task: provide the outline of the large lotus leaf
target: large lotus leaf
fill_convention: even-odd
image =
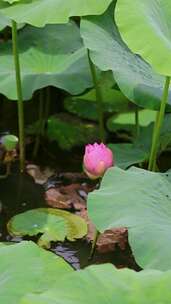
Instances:
[[[148,125],[148,126],[140,128],[139,134],[137,138],[136,136],[133,141],[135,147],[136,146],[143,151],[147,151],[146,152],[149,157],[151,151],[152,139],[154,128],[154,123],[152,123]],[[165,128],[165,121],[162,128],[161,136],[160,136],[158,153],[159,155],[162,151],[162,149],[161,148],[166,141],[166,138],[168,138],[168,133],[166,129]]]
[[[63,114],[52,116],[48,119],[47,130],[47,137],[52,141],[56,141],[61,148],[67,150],[69,150],[73,148],[73,147],[80,146],[87,144],[89,142],[94,142],[99,137],[99,133],[98,126],[91,122],[83,122],[79,119],[76,117],[71,116],[67,114]]]
[[[43,87],[51,85],[65,90],[73,94],[79,94],[92,85],[90,71],[86,51],[81,40],[79,30],[75,23],[72,22],[65,25],[49,25],[41,29],[39,29],[28,26],[19,33],[19,45],[21,69],[21,76],[23,93],[24,99],[30,99],[34,91]],[[1,43],[0,50],[0,92],[5,95],[10,99],[17,99],[14,63],[12,52],[12,42],[7,42]]]
[[[28,235],[32,236],[40,233],[43,235],[39,239],[38,243],[41,246],[48,248],[50,247],[50,241],[64,241],[65,237],[71,241],[81,238],[86,235],[87,231],[87,225],[85,221],[80,217],[66,211],[48,208],[39,208],[37,209],[33,209],[17,215],[12,218],[8,224],[8,228],[9,232],[13,235],[20,236]]]
[[[171,143],[171,114],[166,114],[164,120],[161,130],[160,134],[159,145],[158,154],[160,154],[167,149],[167,148]],[[140,129],[140,133],[138,138],[136,139],[135,144],[135,145],[139,146],[139,148],[148,152],[150,151],[152,138],[154,127],[154,123],[152,123],[146,127]]]
[[[134,144],[140,148],[140,149],[145,151],[149,154],[151,147],[152,138],[154,127],[154,123],[150,123],[148,126],[141,128],[140,129],[140,133],[138,137],[135,141]],[[169,113],[165,115],[163,124],[161,129],[159,143],[159,147],[158,154],[161,154],[171,143],[171,113],[170,115]]]
[[[21,1],[19,0],[3,0],[1,1],[7,2],[11,4],[15,2]]]
[[[99,106],[96,101],[96,93],[94,89],[89,92],[83,95],[74,97],[70,97],[65,99],[65,109],[69,112],[77,115],[81,118],[89,119],[90,120],[97,121],[98,119],[98,108]],[[119,112],[119,111],[128,109],[128,101],[120,91],[111,89],[107,89],[103,95],[104,96],[103,100],[104,100],[102,104],[101,103],[102,111],[105,113]]]
[[[138,164],[143,162],[148,161],[149,157],[149,153],[144,149],[143,150],[140,146],[133,144],[129,143],[123,144],[125,143],[121,144],[110,144],[108,145],[109,147],[113,152],[114,157],[115,161],[115,165],[123,169],[126,169],[131,166],[135,164]]]
[[[139,273],[129,269],[116,270],[111,264],[105,264],[103,265],[99,265],[87,267],[86,269],[69,274],[60,280],[59,280],[57,285],[46,292],[42,294],[29,295],[23,299],[22,304],[97,304],[115,304],[113,303],[122,304],[155,304],[153,303],[169,304],[171,300],[170,286],[171,282],[171,271],[163,272],[153,270],[143,271]]]
[[[113,152],[115,161],[115,165],[123,169],[127,168],[134,164],[137,164],[148,161],[150,154],[152,140],[152,136],[154,127],[154,123],[151,122],[148,126],[145,126],[150,116],[147,115],[147,121],[143,120],[144,126],[140,128],[140,131],[138,137],[136,137],[135,125],[131,124],[131,119],[129,125],[127,121],[123,120],[123,124],[116,124],[113,116],[113,124],[111,118],[111,130],[116,132],[120,130],[131,132],[135,136],[131,139],[133,143],[109,144],[109,146]],[[158,154],[160,155],[171,143],[171,114],[167,114],[165,117],[161,132],[159,143],[159,149]],[[145,112],[148,110],[142,110]],[[150,117],[153,118],[153,116]]]
[[[32,242],[23,242],[14,245],[0,246],[0,295],[1,303],[6,304],[19,304],[23,296],[31,292],[40,293],[44,291],[53,286],[57,279],[57,278],[69,273],[72,272],[72,268],[62,259],[58,257],[53,254],[42,249]]]
[[[0,3],[0,12],[1,12],[9,17],[19,23],[24,22],[36,26],[41,27],[47,24],[68,23],[69,17],[74,16],[97,15],[102,14],[107,8],[112,1],[113,0],[81,0],[83,1],[77,0],[48,0],[48,4],[46,0],[20,0],[19,3],[15,3],[11,5],[2,1]],[[15,0],[8,0],[11,1]]]
[[[11,20],[7,17],[0,13],[0,32],[2,30],[7,26],[12,26]],[[25,25],[23,24],[17,24],[17,28],[20,29]]]
[[[155,111],[147,110],[141,110],[140,112],[139,110],[139,115],[140,133],[137,140],[136,141],[136,145],[139,145],[140,148],[145,148],[146,151],[150,151],[152,135],[153,134],[155,115],[156,117],[156,113]],[[133,112],[130,112],[126,113],[122,113],[117,116],[113,116],[108,119],[107,124],[108,129],[112,132],[126,131],[130,133],[130,134],[134,136],[134,142],[135,140],[136,135],[135,118],[135,113]],[[169,145],[171,141],[171,114],[167,113],[165,116],[161,131],[159,143],[160,147],[160,152],[164,150]]]
[[[98,118],[98,106],[96,99],[96,92],[94,88],[87,93],[83,95],[74,97],[67,98],[65,101],[65,109],[74,114],[77,114],[79,117],[88,119],[93,120],[97,120]],[[118,90],[109,88],[104,85],[102,85],[101,89],[103,96],[103,101],[101,105],[103,112],[109,112],[107,113],[125,111],[129,109],[129,100]]]
[[[162,270],[166,270],[171,268],[171,258],[170,260],[171,247],[171,185],[167,176],[171,174],[170,172],[165,174],[156,173],[137,168],[132,168],[127,171],[126,171],[116,167],[108,170],[102,181],[101,188],[89,194],[88,199],[88,210],[89,216],[100,232],[106,231],[106,229],[123,226],[128,228],[129,236],[129,242],[136,260],[139,265],[143,268],[151,268]]]
[[[126,113],[122,113],[117,116],[114,116],[110,117],[107,123],[107,126],[110,131],[114,131],[115,132],[118,130],[126,130],[131,131],[134,133],[136,132],[135,121],[135,112],[128,112]],[[140,127],[145,127],[149,125],[150,123],[155,121],[156,116],[156,112],[151,110],[140,110],[139,113],[139,123]]]
[[[166,116],[165,114],[164,122],[161,130],[160,139],[160,151],[164,151],[167,147],[167,146],[171,144],[171,114],[167,114]]]
[[[144,1],[138,0],[133,1],[131,0],[118,0],[116,7],[116,13],[115,13],[117,25],[122,36],[124,40],[128,45],[129,47],[134,53],[139,54],[148,62],[153,66],[158,73],[168,76],[171,76],[171,0],[142,0]]]
[[[109,119],[107,124],[110,131],[118,132],[119,131],[128,131],[133,135],[132,140],[133,143],[109,144],[109,146],[113,152],[115,161],[115,165],[123,169],[126,169],[134,164],[138,164],[143,162],[147,162],[149,158],[151,147],[152,136],[154,125],[154,120],[156,115],[156,111],[146,110],[141,110],[139,113],[140,132],[137,138],[136,132],[135,121],[135,112],[123,113],[116,117],[114,116]],[[171,141],[171,136],[169,136],[170,132],[171,123],[169,123],[170,114],[167,114],[165,118],[164,123],[162,129],[160,140],[160,153],[167,144]]]
[[[4,28],[10,24],[10,22],[9,18],[8,18],[4,16],[0,13],[0,31],[4,29]]]
[[[162,94],[165,80],[163,76],[156,74],[152,69],[148,63],[147,63],[138,55],[133,54],[128,48],[121,38],[113,18],[114,7],[113,4],[103,16],[95,16],[83,18],[81,25],[81,34],[83,38],[85,46],[90,50],[90,55],[93,62],[103,71],[112,70],[114,74],[114,77],[124,95],[129,99],[142,107],[157,110],[159,109]],[[158,47],[155,47],[156,56],[160,59],[160,52],[158,52]],[[126,19],[130,13],[130,7],[129,7],[125,16]],[[171,90],[170,88],[169,97],[169,104],[171,104]],[[139,33],[135,39],[136,42],[138,37],[142,37],[142,33]],[[135,9],[141,14],[141,10],[135,5]],[[131,8],[134,4],[134,1],[131,2]],[[168,105],[167,110],[171,109]],[[149,46],[149,40],[146,45]],[[139,25],[138,21],[136,29]],[[144,1],[141,1],[143,6]],[[167,62],[167,57],[164,61]]]

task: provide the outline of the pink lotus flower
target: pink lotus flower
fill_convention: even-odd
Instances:
[[[111,150],[106,146],[103,143],[99,144],[95,143],[92,145],[90,144],[85,147],[85,152],[83,161],[83,165],[85,173],[92,179],[95,179],[103,176],[106,170],[114,165],[113,154]]]

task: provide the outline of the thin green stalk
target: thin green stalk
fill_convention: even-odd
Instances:
[[[158,110],[156,114],[156,118],[155,120],[153,132],[152,137],[152,142],[150,155],[149,159],[148,170],[152,170],[153,165],[152,161],[153,163],[153,159],[152,150],[154,150],[154,148],[153,148],[155,144],[156,133],[157,127],[159,116],[159,112]]]
[[[90,254],[89,259],[92,259],[94,255],[95,251],[96,244],[99,236],[100,234],[101,233],[97,230],[96,229],[93,240]]]
[[[167,76],[165,82],[164,90],[159,113],[157,113],[156,118],[156,120],[153,133],[152,145],[151,150],[149,162],[148,170],[153,171],[157,170],[156,169],[156,164],[158,149],[159,143],[159,139],[162,125],[164,118],[166,106],[168,99],[169,89],[170,81],[170,77]]]
[[[100,138],[102,142],[105,142],[105,136],[104,121],[103,104],[103,98],[101,88],[98,82],[95,65],[93,63],[91,60],[89,52],[89,49],[88,52],[88,56],[90,68],[91,73],[92,77],[92,79],[96,93],[96,103],[98,108],[98,112],[99,126]]]
[[[35,143],[33,151],[33,158],[36,158],[40,145],[41,136],[43,135],[44,131],[44,91],[42,90],[40,90],[39,95],[39,107],[38,120],[40,123],[40,124],[37,136],[36,137]]]
[[[19,142],[20,156],[19,154],[20,162],[20,172],[22,172],[24,171],[25,163],[25,144],[24,125],[24,110],[22,92],[21,79],[20,64],[19,59],[19,55],[17,39],[17,23],[14,21],[12,21],[12,37],[13,53],[15,69],[16,79],[16,84],[18,100],[18,117],[19,137]]]
[[[139,117],[139,110],[138,106],[136,106],[135,111],[135,118],[136,132],[136,138],[138,138],[140,132]]]

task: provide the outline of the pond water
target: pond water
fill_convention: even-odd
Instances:
[[[21,212],[31,209],[36,208],[43,207],[47,206],[44,199],[44,193],[46,187],[41,186],[35,183],[33,179],[29,175],[25,174],[13,173],[12,175],[5,179],[0,180],[0,200],[2,208],[1,212],[0,231],[0,241],[14,242],[18,242],[22,240],[22,238],[18,237],[13,237],[8,233],[7,228],[7,223],[11,217]],[[107,253],[103,254],[96,251],[92,259],[90,259],[91,244],[85,239],[74,242],[66,241],[62,243],[60,242],[52,243],[51,251],[64,258],[73,268],[78,269],[83,268],[90,264],[111,263],[120,268],[125,267],[129,267],[138,270],[140,269],[136,264],[133,258],[129,246],[124,252],[117,246],[114,252]],[[30,240],[37,241],[37,238],[25,237],[24,239]],[[52,177],[49,181],[51,184],[55,183]],[[65,182],[63,179],[62,177],[62,181]]]

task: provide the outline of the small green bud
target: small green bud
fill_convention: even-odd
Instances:
[[[2,143],[5,148],[7,151],[11,151],[15,149],[18,142],[18,137],[14,135],[6,135],[2,137]]]

